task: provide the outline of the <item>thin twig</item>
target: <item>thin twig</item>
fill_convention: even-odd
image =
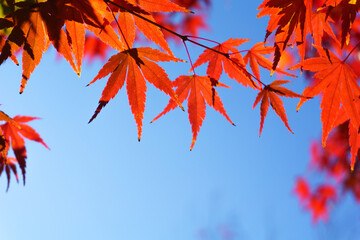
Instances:
[[[140,18],[143,20],[148,22],[156,26],[157,26],[162,29],[167,31],[172,34],[182,39],[184,39],[185,36],[182,35],[177,33],[174,31],[153,21],[150,20],[135,12],[127,9],[112,1],[108,0],[104,0],[105,3],[110,3],[119,8],[125,11],[130,13],[131,14]]]
[[[196,36],[186,35],[186,37],[191,38],[201,39],[202,40],[212,42],[220,45],[220,43],[216,41],[204,38]]]

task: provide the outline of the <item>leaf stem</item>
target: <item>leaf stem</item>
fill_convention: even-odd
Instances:
[[[360,39],[357,44],[355,46],[349,53],[343,61],[343,62],[347,62],[346,61],[350,56],[356,48],[360,46]]]
[[[183,43],[185,47],[185,49],[187,53],[191,67],[192,71],[193,71],[194,75],[196,75],[195,70],[193,66],[192,59],[191,61],[190,53],[189,52],[185,41],[183,41]]]
[[[127,46],[128,50],[132,49],[131,48],[125,37],[125,36],[117,20],[117,19],[109,5],[107,0],[104,0],[104,1],[108,7],[108,8],[112,15],[116,23],[120,33],[121,33],[122,36]]]

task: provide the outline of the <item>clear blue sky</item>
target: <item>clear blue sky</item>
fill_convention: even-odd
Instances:
[[[351,199],[334,211],[329,225],[320,224],[315,227],[311,224],[311,215],[302,210],[292,192],[295,177],[306,172],[309,156],[309,140],[318,138],[320,131],[319,99],[311,100],[303,106],[300,112],[295,112],[296,100],[284,100],[290,124],[295,134],[290,133],[271,109],[266,119],[262,137],[258,136],[260,117],[259,109],[251,110],[257,92],[238,85],[223,74],[223,81],[233,88],[218,90],[228,114],[237,126],[232,126],[220,114],[209,108],[193,151],[189,151],[192,136],[186,114],[178,109],[152,124],[148,123],[167,105],[168,97],[148,84],[148,89],[142,141],[138,143],[135,123],[123,88],[91,124],[87,124],[96,107],[106,80],[101,80],[89,87],[84,87],[94,77],[102,66],[101,62],[83,66],[81,79],[77,77],[65,60],[56,60],[53,49],[44,56],[40,65],[35,71],[22,95],[18,94],[22,70],[10,61],[0,66],[0,99],[2,110],[12,116],[19,114],[37,116],[43,119],[31,123],[51,149],[47,150],[39,144],[27,142],[28,154],[27,183],[25,187],[12,181],[9,192],[5,193],[6,181],[4,175],[0,180],[0,238],[6,240],[60,240],[85,239],[89,240],[108,239],[139,240],[199,240],[199,232],[207,232],[207,239],[221,239],[218,229],[220,225],[227,225],[235,234],[235,239],[258,240],[287,240],[326,239],[330,236],[350,231],[346,226],[359,226],[359,208],[352,208]],[[228,1],[214,1],[209,20],[212,30],[200,35],[221,42],[231,37],[253,39],[244,49],[264,39],[267,19],[256,19],[258,1]],[[163,65],[172,79],[188,71],[190,65],[173,63]],[[304,80],[298,77],[290,87],[300,93],[304,87]],[[182,46],[174,48],[175,55],[183,59],[188,59]],[[194,59],[203,50],[190,46],[191,55]],[[264,75],[264,82],[270,82],[276,78]]]

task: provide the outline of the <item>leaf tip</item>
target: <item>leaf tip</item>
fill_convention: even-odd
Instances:
[[[353,157],[351,160],[351,164],[350,169],[351,167],[351,172],[355,171],[354,170],[355,163],[356,159],[356,157]]]
[[[294,133],[288,124],[289,123],[285,123],[286,126],[289,131],[293,134],[294,134]]]
[[[196,139],[192,139],[192,142],[190,147],[190,151],[192,151],[193,148],[195,143]]]
[[[326,139],[323,139],[322,142],[322,147],[325,148],[326,146]]]
[[[263,126],[260,126],[259,133],[259,139],[261,137],[262,131],[263,130]]]

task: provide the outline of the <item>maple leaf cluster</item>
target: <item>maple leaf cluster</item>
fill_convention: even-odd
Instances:
[[[280,1],[268,0],[261,3],[259,16],[270,15],[269,25],[267,31],[266,38],[275,31],[275,38],[274,42],[275,52],[273,67],[277,65],[282,53],[287,47],[296,45],[299,50],[300,62],[289,69],[299,69],[313,72],[310,85],[304,91],[302,95],[308,97],[301,99],[297,109],[308,99],[320,94],[322,95],[321,108],[321,119],[323,126],[322,142],[325,147],[327,138],[333,128],[350,119],[352,136],[357,134],[359,127],[359,120],[358,99],[360,95],[358,81],[358,71],[356,67],[359,61],[357,57],[359,42],[358,25],[360,21],[356,17],[360,4],[356,1],[315,1],[309,0],[287,1]],[[352,166],[354,166],[358,148],[358,143],[350,142],[352,149]],[[355,141],[356,137],[349,137],[349,141]],[[305,58],[305,52],[309,56],[314,56]]]
[[[347,122],[338,126],[330,135],[325,148],[322,147],[321,141],[313,141],[310,150],[311,160],[309,164],[309,169],[318,176],[323,175],[324,177],[321,184],[320,182],[317,187],[311,194],[309,181],[304,177],[299,177],[295,185],[294,192],[298,196],[300,204],[304,206],[306,210],[311,211],[313,220],[315,223],[319,220],[324,220],[325,221],[329,219],[329,213],[332,208],[336,207],[347,194],[353,195],[356,201],[360,204],[360,166],[358,160],[356,163],[353,171],[349,167],[350,155],[351,147],[348,142],[349,136],[349,123]]]
[[[360,125],[359,102],[360,97],[359,76],[359,68],[360,64],[359,51],[360,41],[358,12],[360,8],[360,2],[353,0],[303,0],[289,1],[265,0],[260,6],[259,18],[268,14],[270,18],[266,32],[265,39],[273,39],[275,51],[272,68],[276,68],[289,47],[297,46],[299,62],[290,68],[304,71],[309,85],[303,92],[297,110],[309,99],[319,95],[321,99],[321,112],[322,132],[321,143],[313,143],[311,153],[311,167],[321,173],[325,173],[327,181],[311,192],[307,181],[303,178],[299,179],[296,184],[295,191],[299,197],[300,203],[312,212],[314,221],[321,219],[327,219],[329,208],[337,203],[335,197],[351,191],[359,202],[360,177],[357,159],[360,147],[359,134]],[[332,191],[331,196],[326,195],[323,191],[324,186]]]
[[[306,209],[312,212],[312,219],[314,223],[315,223],[321,219],[324,220],[328,220],[329,217],[328,212],[331,206],[331,204],[336,202],[337,196],[336,188],[329,184],[324,184],[320,185],[313,191],[311,191],[310,187],[307,181],[302,178],[298,178],[296,182],[296,187],[295,185],[294,191],[298,196],[301,205]]]
[[[322,146],[327,148],[334,128],[346,122],[348,128],[348,135],[345,139],[352,159],[345,162],[355,171],[360,142],[359,138],[360,120],[359,110],[360,92],[356,67],[360,64],[358,47],[360,46],[359,22],[356,15],[360,6],[357,1],[339,0],[265,0],[259,7],[258,17],[270,16],[264,42],[253,44],[250,49],[244,49],[242,45],[251,40],[244,38],[230,38],[222,43],[197,36],[198,30],[206,27],[202,15],[194,15],[193,11],[201,11],[210,5],[210,0],[173,0],[69,0],[19,1],[7,0],[4,4],[5,14],[0,20],[0,65],[9,58],[18,65],[17,54],[22,54],[22,75],[19,93],[23,92],[32,73],[40,62],[45,51],[52,45],[60,55],[66,59],[76,74],[80,76],[83,59],[86,52],[90,56],[105,55],[109,47],[117,51],[103,66],[88,86],[107,77],[107,82],[94,113],[89,122],[93,121],[108,103],[118,94],[121,89],[126,88],[130,108],[136,122],[138,140],[141,140],[146,100],[147,84],[151,84],[170,97],[166,108],[154,118],[152,122],[178,107],[184,110],[183,105],[187,100],[187,109],[192,135],[190,150],[193,148],[206,115],[206,104],[223,115],[228,122],[235,125],[228,115],[217,91],[217,87],[229,87],[223,81],[222,77],[224,73],[236,83],[257,92],[253,106],[260,105],[260,136],[270,105],[289,131],[292,132],[281,97],[300,98],[297,110],[307,101],[317,95],[321,95]],[[4,168],[9,180],[11,169],[17,177],[16,162],[19,166],[25,179],[26,153],[23,141],[15,134],[16,126],[20,129],[27,129],[21,121],[27,121],[13,118],[17,124],[7,123],[2,127],[4,148],[1,172]],[[313,211],[313,220],[326,219],[329,205],[334,203],[337,195],[336,189],[327,185],[311,191],[303,179],[302,185],[296,188],[304,206]],[[300,95],[283,86],[291,82],[283,78],[296,77],[283,69],[289,46],[298,48],[298,55],[289,56],[299,62],[291,66],[290,70],[301,69],[311,78],[309,86]],[[158,62],[170,61],[179,64],[186,61],[175,57],[168,43],[169,35],[182,43],[189,57],[189,73],[181,73],[172,81]],[[193,63],[188,50],[187,44],[192,44],[205,49]],[[260,74],[260,68],[283,77],[270,81]],[[30,136],[18,130],[23,136],[46,145],[36,133]],[[15,158],[7,157],[6,143],[14,149]],[[143,39],[154,43],[158,48],[142,46],[147,43]],[[205,68],[203,75],[196,73]],[[133,47],[140,43],[141,47]]]
[[[170,100],[164,110],[153,121],[173,109],[179,107],[183,109],[182,104],[186,100],[192,135],[190,150],[193,148],[206,114],[206,104],[210,106],[223,115],[231,124],[235,125],[226,112],[216,87],[229,87],[220,79],[224,71],[228,77],[245,86],[259,92],[255,100],[254,107],[261,101],[261,114],[260,135],[269,104],[291,132],[281,97],[305,98],[301,95],[293,92],[281,85],[291,82],[287,80],[276,80],[269,84],[265,84],[260,75],[259,67],[284,75],[295,77],[272,63],[266,56],[276,54],[277,46],[270,47],[263,43],[255,43],[250,50],[238,49],[250,39],[231,38],[221,43],[196,36],[198,29],[204,26],[202,21],[193,16],[192,10],[201,10],[210,4],[209,0],[196,1],[142,0],[69,0],[25,1],[20,2],[8,0],[5,5],[7,12],[0,20],[0,29],[3,33],[0,39],[0,64],[10,58],[18,65],[17,54],[22,49],[22,76],[19,93],[23,92],[32,73],[40,62],[43,54],[52,45],[60,55],[66,59],[76,74],[80,76],[85,49],[93,54],[106,54],[105,46],[115,49],[118,53],[110,57],[89,85],[109,75],[95,112],[89,122],[93,121],[107,104],[125,86],[129,101],[130,108],[136,122],[139,142],[141,138],[148,82],[169,96]],[[166,72],[157,62],[164,61],[185,62],[175,57],[169,46],[165,32],[182,42],[189,57],[191,74],[184,73],[171,82]],[[205,49],[193,64],[186,44],[194,44]],[[139,33],[157,45],[159,49],[148,47],[133,47],[138,40]],[[198,67],[207,63],[206,74],[197,75]],[[25,173],[25,158],[17,158],[21,169]],[[184,18],[172,17],[180,12]],[[202,40],[215,46],[203,45]],[[178,26],[171,21],[177,18]],[[104,45],[99,45],[99,40]]]

